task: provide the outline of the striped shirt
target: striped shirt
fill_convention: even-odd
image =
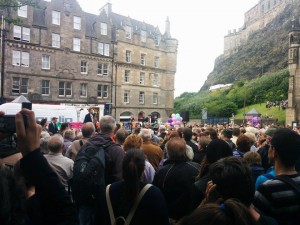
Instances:
[[[300,225],[300,193],[298,192],[292,187],[288,184],[279,180],[275,179],[273,180],[268,180],[260,185],[255,193],[255,198],[253,204],[261,213],[265,215],[270,216],[276,219],[280,225]],[[288,176],[293,179],[297,183],[300,185],[300,173],[295,175]]]

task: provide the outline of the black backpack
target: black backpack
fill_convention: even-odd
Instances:
[[[77,204],[82,205],[94,205],[101,193],[101,191],[105,191],[105,165],[108,157],[105,149],[114,143],[109,141],[103,144],[96,144],[88,142],[82,146],[75,159],[74,163],[73,172],[73,176],[71,184],[72,194],[73,199]]]

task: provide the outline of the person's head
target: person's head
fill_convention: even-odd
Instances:
[[[243,134],[247,133],[246,132],[246,129],[243,127],[240,128],[240,133]]]
[[[152,137],[152,133],[151,129],[142,129],[139,135],[142,139],[144,142],[149,141],[150,141]]]
[[[93,108],[89,108],[88,112],[91,114],[94,114],[94,109]]]
[[[45,118],[40,121],[40,125],[43,127],[48,125],[48,123],[47,118]]]
[[[220,135],[221,139],[226,140],[233,138],[232,137],[232,130],[230,129],[224,129],[223,131],[222,129],[221,136]]]
[[[251,145],[254,145],[257,139],[256,140],[256,135],[252,132],[246,132],[244,135],[248,137],[250,139]]]
[[[128,135],[125,140],[123,146],[124,151],[127,151],[134,148],[141,148],[143,142],[142,138],[139,135],[133,134],[129,135]]]
[[[100,133],[104,134],[108,134],[109,135],[113,134],[114,129],[116,125],[116,121],[115,120],[112,116],[106,115],[104,116],[102,116],[100,120]]]
[[[186,157],[186,144],[183,138],[177,137],[172,137],[174,138],[170,138],[168,142],[167,142],[165,147],[168,155],[169,160],[170,159],[180,159]]]
[[[140,132],[141,131],[141,127],[135,127],[134,130],[134,134],[137,134],[137,136]]]
[[[249,151],[250,151],[252,144],[250,143],[252,143],[249,137],[243,134],[239,136],[236,142],[238,152],[239,151],[245,153]]]
[[[276,164],[276,161],[280,162],[282,166],[286,168],[290,168],[295,166],[297,160],[300,156],[300,135],[294,131],[287,128],[280,128],[275,131],[273,136],[270,142],[270,150],[269,150],[273,156]]]
[[[209,166],[210,165],[220,159],[221,159],[225,157],[232,156],[233,154],[232,150],[226,141],[219,139],[213,139],[207,146],[207,151],[205,156],[203,159],[199,173],[199,174],[196,179],[198,180],[199,179],[202,177],[208,172]]]
[[[66,130],[63,134],[64,139],[68,139],[73,140],[75,139],[75,132],[74,131],[69,129],[70,130]]]
[[[248,207],[250,206],[254,198],[254,184],[252,180],[252,175],[251,170],[249,166],[243,159],[238,157],[233,156],[231,157],[227,157],[219,160],[211,165],[209,169],[210,175],[213,183],[216,184],[216,189],[221,196],[225,200],[232,198],[238,199],[238,200]]]
[[[263,134],[259,136],[257,140],[257,147],[260,147],[265,143],[266,139],[266,135],[263,135]]]
[[[60,129],[61,134],[63,131],[64,133],[64,131],[69,129],[69,123],[62,123]]]
[[[261,157],[259,153],[258,152],[250,151],[248,152],[246,152],[243,157],[246,162],[247,162],[249,166],[255,166],[253,165],[260,166],[262,165]]]
[[[49,141],[48,143],[48,147],[49,151],[53,152],[54,153],[58,153],[63,151],[64,145],[64,140],[62,136],[58,134],[54,134],[56,135],[51,136]]]
[[[82,135],[85,138],[90,138],[95,132],[95,127],[93,123],[91,122],[86,122],[88,123],[84,123],[81,129]]]
[[[208,145],[212,140],[207,136],[201,136],[199,139],[199,149],[202,150],[206,150]]]
[[[236,137],[237,137],[241,134],[240,129],[240,128],[235,127],[233,128],[232,129],[232,135]]]
[[[184,140],[186,141],[190,141],[192,139],[192,135],[193,135],[192,129],[191,129],[187,127],[183,128],[183,132],[182,130]]]
[[[195,209],[192,213],[187,216],[183,217],[178,223],[178,225],[224,225],[254,225],[257,223],[252,216],[249,211],[243,204],[238,201],[234,199],[228,199],[221,204],[211,203],[205,204],[202,206]]]
[[[167,142],[165,147],[168,155],[169,160],[170,159],[178,159],[182,158],[186,156],[186,143],[183,138],[177,137],[173,137],[175,138],[172,138]]]
[[[214,139],[216,140],[212,140],[207,146],[207,155],[206,153],[207,162],[210,164],[215,162],[220,159],[225,157],[232,156],[233,154],[232,150],[228,144],[224,141],[220,139]]]
[[[159,132],[162,133],[166,131],[166,127],[164,125],[160,125],[159,128]]]
[[[125,155],[123,160],[122,167],[122,171],[124,182],[125,182],[124,193],[126,201],[130,203],[135,201],[136,197],[138,196],[139,190],[139,183],[140,181],[145,168],[145,156],[143,152],[138,148],[131,148],[133,149],[128,150]]]
[[[49,136],[43,137],[40,139],[40,151],[45,154],[47,154],[49,152],[48,143],[50,141],[51,137],[50,134]]]
[[[125,140],[128,135],[128,131],[127,133],[126,129],[122,128],[118,130],[115,135],[116,141],[118,144],[123,145],[123,144]]]
[[[58,119],[57,117],[53,117],[52,120],[52,122],[56,123]]]
[[[214,128],[210,127],[212,128],[207,128],[205,132],[205,133],[209,133],[208,134],[211,139],[211,140],[218,139],[218,133],[217,132]]]

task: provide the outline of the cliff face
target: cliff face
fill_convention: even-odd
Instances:
[[[298,15],[300,14],[300,3],[297,1],[292,4],[288,4],[283,11],[279,14],[264,28],[250,35],[248,41],[239,47],[236,53],[234,53],[228,56],[222,55],[216,59],[214,69],[208,76],[206,81],[200,91],[204,90],[208,90],[210,86],[218,84],[226,84],[241,80],[249,80],[258,77],[267,72],[273,72],[287,67],[288,55],[288,34],[292,27],[294,16],[296,21],[295,24],[298,25],[299,21]]]

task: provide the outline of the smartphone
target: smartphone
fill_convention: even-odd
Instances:
[[[27,109],[32,110],[32,103],[30,102],[22,102],[22,108],[26,108]]]
[[[3,115],[5,116],[0,116],[0,132],[3,133],[14,133],[16,132],[15,115]],[[23,115],[23,117],[25,128],[29,127],[28,126],[28,120],[27,116]]]

